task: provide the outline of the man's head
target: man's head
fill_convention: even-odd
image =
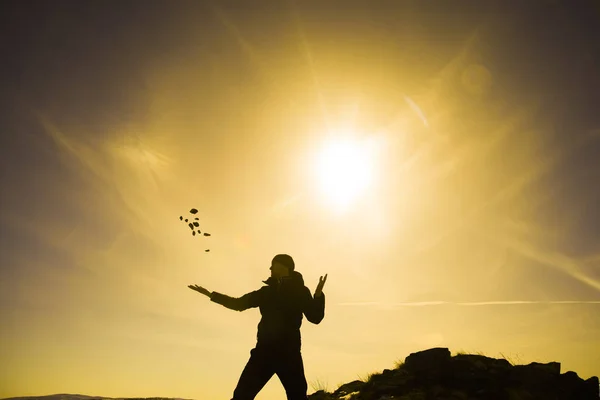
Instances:
[[[275,278],[279,278],[284,276],[288,276],[294,270],[295,266],[294,262],[291,256],[284,254],[278,254],[273,258],[270,269],[271,271],[271,276]]]

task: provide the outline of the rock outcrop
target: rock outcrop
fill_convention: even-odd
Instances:
[[[599,400],[599,381],[597,376],[584,380],[572,371],[561,373],[560,363],[531,363],[527,365],[514,365],[503,359],[496,359],[480,355],[463,354],[452,356],[448,348],[433,348],[428,350],[410,354],[405,360],[404,364],[393,370],[386,369],[381,373],[372,375],[367,382],[355,381],[342,385],[332,393],[319,391],[310,395],[308,400],[477,400]]]

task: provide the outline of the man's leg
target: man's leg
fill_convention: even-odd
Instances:
[[[282,351],[278,354],[275,371],[284,387],[288,400],[307,400],[307,384],[304,371],[301,353],[299,349],[293,350],[282,349]]]
[[[272,360],[272,356],[265,350],[256,348],[251,350],[251,356],[241,375],[235,390],[234,391],[233,400],[253,400],[258,393],[270,379],[273,375],[275,371],[274,364]]]

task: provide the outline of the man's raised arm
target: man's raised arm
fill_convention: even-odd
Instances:
[[[305,291],[303,298],[303,310],[304,314],[309,322],[316,324],[320,323],[324,317],[325,301],[325,297],[322,291],[325,283],[327,279],[327,273],[325,276],[321,276],[313,297],[307,287]]]
[[[303,312],[306,317],[308,321],[314,324],[319,324],[324,317],[325,305],[325,295],[322,293],[313,297],[307,287],[304,293]]]

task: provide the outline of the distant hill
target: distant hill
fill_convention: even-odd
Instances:
[[[15,397],[2,399],[0,400],[190,400],[192,399],[170,398],[159,397],[141,398],[124,398],[122,397],[118,398],[98,396],[92,396],[76,394],[52,394],[54,395],[38,396]]]
[[[411,354],[393,370],[385,369],[382,373],[372,374],[366,382],[358,380],[342,385],[332,393],[321,390],[308,396],[309,400],[543,400],[598,400],[600,387],[598,376],[583,380],[572,370],[561,374],[559,362],[541,363],[531,363],[527,365],[513,365],[505,359],[495,359],[481,355],[463,354],[452,356],[448,348],[433,348]]]

